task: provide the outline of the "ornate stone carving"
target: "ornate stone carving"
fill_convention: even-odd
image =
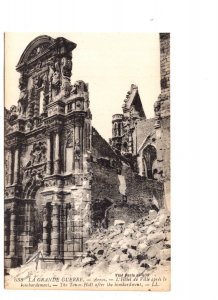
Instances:
[[[44,142],[38,142],[33,145],[33,149],[30,154],[30,158],[29,162],[28,162],[26,167],[32,166],[38,164],[45,162],[46,162],[46,143]]]
[[[49,46],[49,43],[44,43],[40,45],[34,49],[32,51],[29,56],[30,59],[35,58],[35,57],[40,55],[41,54],[46,51]]]
[[[14,121],[18,118],[17,107],[14,105],[12,105],[10,109],[9,116],[9,122],[13,122]]]
[[[33,170],[31,175],[32,175],[33,180],[36,186],[41,186],[43,182],[43,175],[41,170]]]
[[[72,73],[71,74],[72,68],[72,62],[71,58],[63,57],[61,61],[61,68],[62,76],[71,77]]]
[[[70,79],[72,67],[72,63],[70,58],[63,57],[60,63],[58,59],[51,59],[49,63],[50,67],[49,71],[50,91],[50,101],[56,101],[62,98],[63,97],[68,97],[70,94],[71,85],[70,84]]]
[[[88,92],[88,86],[84,81],[80,80],[79,80],[77,81],[73,84],[73,85],[71,89],[71,94],[75,95],[81,93]]]
[[[25,167],[24,170],[23,180],[24,182],[27,181],[32,178],[36,176],[37,178],[36,179],[38,180],[43,177],[45,172],[46,166],[44,165],[40,167],[28,168]],[[37,173],[37,176],[36,175]]]
[[[80,143],[79,139],[76,139],[75,141],[75,145],[74,149],[75,159],[79,160],[80,159],[81,151],[80,147]]]
[[[63,78],[62,84],[61,87],[61,92],[60,99],[62,96],[66,98],[67,97],[70,95],[71,86],[70,84],[70,80],[67,78]]]
[[[50,82],[51,90],[51,97],[50,101],[60,92],[61,80],[60,68],[59,63],[58,61],[52,61],[50,64],[49,78]]]
[[[42,87],[43,83],[43,76],[41,76],[37,75],[37,76],[33,78],[33,84],[34,88],[38,88]]]
[[[68,131],[66,138],[67,137],[66,147],[68,148],[73,147],[73,140],[74,142],[73,134],[73,130],[69,130],[71,131]]]
[[[22,90],[20,93],[20,97],[18,101],[18,110],[19,116],[24,116],[26,112],[28,100],[28,94],[26,89]]]
[[[26,74],[21,74],[21,76],[19,80],[19,84],[20,94],[18,101],[18,112],[20,116],[23,116],[26,112],[28,100],[27,83],[28,78]]]

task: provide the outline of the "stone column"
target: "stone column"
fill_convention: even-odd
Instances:
[[[92,190],[88,189],[86,191],[86,199],[83,199],[83,209],[82,213],[83,223],[83,230],[82,234],[83,238],[83,242],[84,244],[86,240],[90,238],[91,228],[91,191]]]
[[[69,206],[71,204],[67,203],[66,202],[65,209],[65,219],[64,228],[65,226],[64,239],[67,240],[68,238],[68,220]]]
[[[10,213],[8,209],[6,209],[4,213],[4,245],[5,255],[9,255],[10,239]]]
[[[86,123],[86,133],[85,131],[86,139],[86,143],[85,152],[89,150],[89,141],[90,137],[89,134],[90,136],[89,127],[89,123]]]
[[[48,209],[46,205],[44,205],[43,210],[43,254],[46,256],[50,255],[49,254],[49,250],[48,235],[49,235],[48,228],[48,222],[49,224],[48,216]]]
[[[29,101],[29,103],[27,109],[27,115],[28,119],[32,118],[33,116],[33,104],[34,103],[30,102],[30,98]]]
[[[137,161],[139,169],[139,174],[144,177],[145,175],[145,169],[143,156],[143,152],[142,150],[139,154],[138,158],[137,156]]]
[[[54,169],[54,173],[56,174],[60,173],[60,136],[59,132],[56,132],[55,137],[55,154]]]
[[[46,113],[46,107],[47,107],[45,93],[45,84],[44,82],[43,96],[43,113]]]
[[[51,242],[51,254],[53,257],[57,257],[59,254],[59,206],[57,203],[53,203],[52,206],[52,225]]]
[[[50,133],[47,137],[47,162],[46,175],[51,175],[51,140]]]
[[[40,103],[39,103],[41,99],[40,98],[40,91],[37,89],[35,89],[35,95],[34,99],[35,97],[34,105],[34,109],[33,114],[34,118],[39,116],[39,109]]]
[[[11,206],[10,224],[10,240],[9,255],[12,257],[14,257],[16,252],[16,248],[15,250],[16,244],[16,218],[15,205],[13,202]]]
[[[24,205],[24,212],[25,210],[24,219],[24,224],[25,238],[24,247],[25,245],[25,250],[23,256],[24,261],[26,261],[27,256],[29,253],[29,229],[30,231],[29,222],[29,209],[27,201]]]
[[[128,149],[129,153],[132,153],[133,152],[132,141],[132,131],[129,132],[128,145]]]
[[[88,126],[89,130],[88,128],[89,134],[89,150],[91,150],[92,144],[92,128],[91,130],[92,126],[91,128],[91,123],[89,123],[89,128]]]
[[[75,141],[74,152],[75,164],[74,162],[75,168],[75,173],[78,173],[80,170],[80,164],[81,148],[80,131],[80,125],[77,123],[75,127]]]
[[[34,107],[34,113],[33,117],[35,118],[38,117],[39,113],[39,109],[38,104],[39,103],[35,102]]]
[[[66,235],[65,233],[67,229],[65,226],[66,222],[65,220],[66,218],[66,204],[61,204],[60,207],[60,218],[59,216],[60,222],[60,249],[59,247],[60,251],[60,254],[61,258],[64,258],[64,249],[65,235]]]
[[[11,185],[12,183],[12,153],[10,149],[8,152],[8,172],[7,185]]]
[[[19,149],[17,149],[19,148],[15,149],[14,160],[14,182],[12,183],[16,184],[18,183],[19,177]]]
[[[83,153],[85,154],[87,150],[88,146],[87,148],[87,144],[88,138],[87,140],[88,128],[88,124],[86,123],[84,123],[83,139]]]
[[[83,170],[83,162],[84,146],[85,142],[84,141],[84,126],[80,126],[80,153],[81,151],[80,160],[80,170]]]
[[[33,231],[34,231],[32,223],[33,223],[33,203],[27,202],[25,205],[25,233],[26,237],[25,246],[25,254],[26,258],[30,255],[28,254],[32,254],[33,250]]]

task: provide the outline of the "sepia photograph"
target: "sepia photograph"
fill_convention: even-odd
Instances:
[[[171,291],[171,240],[170,169],[170,32],[136,33],[98,33],[54,32],[48,33],[6,32],[4,36],[5,55],[4,148],[4,284],[6,289],[84,290],[109,291]]]

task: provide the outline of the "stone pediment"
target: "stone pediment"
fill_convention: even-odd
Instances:
[[[17,71],[22,71],[23,67],[30,64],[35,61],[36,61],[43,56],[48,52],[55,48],[60,50],[60,52],[64,52],[63,51],[62,47],[66,49],[66,51],[70,51],[76,48],[76,44],[64,38],[58,38],[54,39],[51,37],[46,35],[42,35],[37,37],[28,44],[28,45],[21,56],[19,61],[16,67]]]
[[[42,55],[42,53],[46,51],[53,43],[54,45],[54,39],[46,35],[41,35],[43,36],[39,36],[32,41],[28,45],[21,56],[16,68],[19,72],[20,67],[30,61],[31,59],[36,58],[37,58]]]

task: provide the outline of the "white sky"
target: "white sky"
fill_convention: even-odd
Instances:
[[[127,92],[133,83],[139,86],[139,92],[147,118],[153,117],[153,105],[157,98],[160,92],[159,37],[159,33],[55,33],[7,33],[5,39],[5,45],[6,49],[5,54],[5,67],[6,85],[5,89],[6,95],[6,107],[9,108],[12,104],[16,105],[19,94],[18,84],[19,74],[15,69],[15,67],[26,46],[36,37],[40,35],[47,34],[54,38],[61,36],[66,38],[76,43],[77,47],[73,52],[73,68],[71,82],[81,79],[89,83],[90,101],[91,110],[93,117],[92,124],[107,141],[111,136],[111,123],[112,115],[116,113],[123,113],[121,108]]]

